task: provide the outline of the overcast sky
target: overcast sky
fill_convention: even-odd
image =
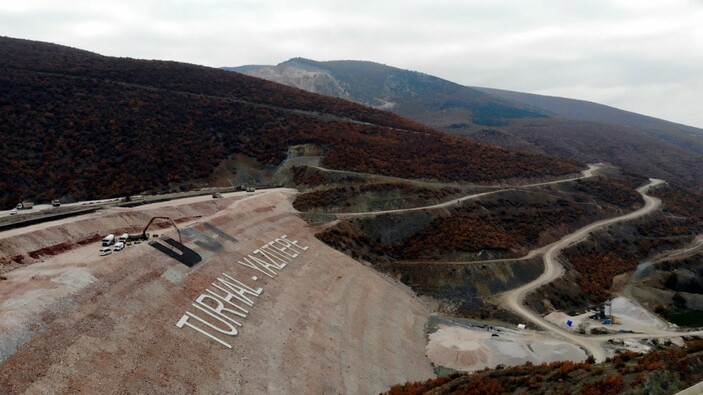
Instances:
[[[703,128],[703,0],[422,0],[338,0],[316,1],[258,0],[125,0],[58,1],[54,0],[0,0],[0,35],[46,41],[86,49],[106,55],[175,60],[217,67],[250,64],[276,64],[295,56],[321,60],[353,59],[375,61],[389,65],[423,72],[466,85],[490,87],[588,100]]]

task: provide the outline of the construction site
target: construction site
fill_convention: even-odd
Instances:
[[[1,259],[22,262],[16,266],[4,265],[0,283],[0,387],[9,393],[108,392],[115,390],[143,393],[166,392],[217,392],[368,393],[381,391],[396,383],[433,377],[432,366],[425,356],[424,326],[433,307],[429,301],[419,298],[403,285],[381,275],[320,242],[291,206],[292,190],[272,189],[263,191],[226,193],[222,198],[196,197],[129,208],[110,208],[89,214],[2,232],[0,242]],[[132,241],[124,250],[102,257],[98,253],[106,232],[139,234],[153,217],[167,217],[171,220],[157,219],[149,227],[150,243]]]
[[[377,393],[399,383],[428,380],[448,370],[473,372],[486,368],[567,361],[581,362],[592,356],[598,362],[624,351],[646,352],[653,349],[659,339],[673,345],[683,345],[683,336],[701,332],[683,332],[623,296],[579,314],[554,311],[543,317],[524,309],[521,300],[527,292],[559,275],[559,265],[548,259],[585,232],[635,215],[631,214],[590,224],[530,254],[543,254],[548,263],[544,275],[492,297],[520,314],[525,322],[511,327],[504,322],[490,323],[441,316],[435,298],[419,296],[397,277],[383,273],[319,241],[315,234],[329,224],[308,224],[291,204],[298,191],[282,188],[252,189],[138,203],[124,207],[110,202],[93,209],[44,218],[22,226],[9,225],[0,234],[0,386],[9,393],[106,392]],[[656,200],[652,200],[637,216],[656,208]]]

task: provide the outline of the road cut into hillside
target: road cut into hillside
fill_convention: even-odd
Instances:
[[[223,200],[204,197],[148,205],[135,209],[117,208],[19,230],[0,233],[0,254],[12,262],[0,277],[0,388],[9,393],[378,393],[397,383],[433,378],[432,366],[426,357],[424,327],[434,305],[414,295],[408,288],[318,241],[290,204],[295,192],[284,188],[253,193],[227,194]],[[178,224],[181,240],[174,228],[157,225],[150,243],[132,244],[107,256],[99,256],[96,236],[123,231],[138,232],[152,216],[168,216]]]
[[[348,218],[374,216],[385,214],[394,214],[437,209],[444,208],[456,205],[468,200],[475,200],[487,196],[504,192],[530,188],[549,185],[554,185],[562,183],[566,183],[589,178],[594,177],[596,172],[606,165],[599,163],[597,164],[588,164],[587,168],[581,171],[581,176],[554,180],[550,181],[511,186],[500,185],[495,187],[501,188],[496,190],[463,196],[457,199],[452,199],[441,203],[425,206],[400,209],[360,212],[328,213],[338,218]]]
[[[660,207],[661,200],[646,194],[649,188],[662,184],[663,180],[651,179],[648,184],[638,189],[645,202],[643,207],[630,213],[620,216],[595,222],[580,229],[564,237],[558,241],[548,246],[544,255],[545,271],[540,277],[533,281],[520,287],[507,292],[503,296],[503,302],[505,306],[535,325],[572,342],[580,346],[593,356],[598,363],[606,360],[607,352],[601,344],[605,339],[627,337],[627,335],[622,336],[612,335],[598,338],[578,335],[559,326],[542,317],[528,308],[523,303],[526,295],[544,285],[549,283],[562,276],[565,268],[558,262],[559,253],[564,249],[586,238],[591,232],[615,223],[635,219],[647,215]],[[679,336],[682,333],[661,331],[654,329],[648,336],[655,337],[666,337]]]

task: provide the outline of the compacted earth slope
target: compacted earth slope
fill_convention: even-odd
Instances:
[[[140,209],[113,209],[83,217],[0,233],[1,249],[23,257],[25,264],[3,273],[0,279],[0,387],[4,393],[333,393],[370,393],[382,391],[394,383],[428,379],[434,374],[424,354],[424,326],[432,307],[403,286],[321,243],[291,206],[292,189],[275,189],[251,194],[237,193],[215,200],[208,197],[148,205]],[[144,242],[106,256],[98,256],[99,242],[70,243],[97,233],[143,227],[151,216],[166,215],[178,222],[183,243],[201,258],[192,268]],[[251,256],[266,259],[258,250],[273,241],[267,252],[280,267],[258,265],[258,271],[237,262],[256,262]],[[159,222],[150,231],[159,235],[151,240],[166,246],[166,235],[178,240],[177,232]],[[236,298],[235,294],[253,302],[252,306]],[[207,308],[228,308],[217,314]],[[63,243],[69,247],[51,249]]]

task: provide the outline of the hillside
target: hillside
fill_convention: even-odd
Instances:
[[[230,69],[315,92],[349,99],[364,104],[389,110],[427,125],[453,134],[470,137],[477,141],[501,146],[505,148],[556,155],[580,161],[604,161],[639,173],[660,177],[700,189],[703,184],[703,130],[669,122],[589,102],[542,96],[484,88],[467,87],[425,74],[395,68],[370,62],[352,61],[336,61],[320,62],[297,58],[272,66],[248,66]]]
[[[0,204],[9,207],[21,199],[65,201],[187,189],[188,194],[156,195],[123,204],[114,199],[80,209],[85,202],[59,207],[79,211],[21,210],[11,221],[34,211],[30,220],[0,228],[0,388],[10,393],[82,392],[173,393],[377,393],[389,388],[400,393],[448,384],[437,391],[591,393],[647,389],[665,382],[678,389],[701,379],[701,342],[689,342],[703,330],[680,331],[654,315],[703,317],[703,267],[694,244],[703,239],[703,193],[649,177],[656,176],[696,185],[701,156],[644,134],[618,132],[625,126],[560,118],[548,112],[429,76],[361,62],[337,62],[334,73],[313,62],[295,59],[293,81],[343,97],[330,97],[224,70],[173,62],[114,58],[51,44],[0,37]],[[663,255],[693,258],[677,264],[677,278],[660,281],[666,266],[657,266],[634,291],[656,295],[643,306],[622,288],[639,264]],[[422,117],[455,132],[521,149],[507,150],[424,126]],[[126,246],[100,242],[107,234],[128,234]],[[603,155],[630,163],[630,169],[595,162]],[[257,185],[242,191],[199,188],[239,184]],[[416,114],[415,121],[368,105]],[[454,369],[479,375],[445,375]],[[547,156],[551,151],[580,161]],[[606,318],[604,302],[614,297]],[[369,79],[354,78],[367,68]],[[649,167],[642,176],[630,170]]]
[[[500,137],[496,139],[495,134],[485,131],[471,135],[475,140],[485,143],[520,149],[519,143],[533,148],[528,151],[545,153],[587,162],[606,161],[634,172],[700,189],[703,184],[703,156],[688,149],[663,142],[639,130],[610,124],[554,118],[544,119],[518,120],[496,132]]]
[[[505,125],[509,119],[526,117],[533,118],[547,117],[546,112],[510,100],[506,100],[429,75],[366,61],[337,61],[321,62],[300,58],[295,58],[275,66],[253,66],[231,67],[225,69],[293,86],[313,92],[343,98],[370,106],[390,110],[403,116],[418,120],[428,125],[441,126],[432,121],[441,112],[446,119],[458,123],[469,117],[473,124],[488,126]]]
[[[678,348],[653,352],[645,355],[629,352],[620,354],[601,364],[594,364],[590,361],[580,363],[564,362],[545,363],[538,365],[529,364],[497,370],[488,370],[472,374],[463,374],[457,373],[422,382],[409,383],[394,386],[386,393],[390,395],[431,394],[443,395],[448,394],[491,395],[506,394],[579,394],[586,395],[631,393],[662,394],[674,394],[687,388],[701,380],[701,341],[690,341],[687,349]]]
[[[0,206],[8,207],[25,198],[43,200],[58,198],[73,200],[206,186],[216,171],[227,164],[232,177],[241,162],[249,159],[260,166],[277,166],[285,159],[288,146],[301,143],[315,143],[327,149],[323,164],[331,168],[371,172],[402,177],[466,181],[483,181],[519,177],[538,177],[571,173],[579,169],[575,163],[541,155],[527,154],[481,145],[447,135],[391,113],[222,70],[180,63],[107,57],[58,45],[2,37],[0,41],[0,114],[4,122],[0,126]]]
[[[703,155],[703,144],[700,138],[703,134],[703,129],[675,123],[587,101],[504,90],[487,88],[474,87],[474,89],[487,93],[494,96],[540,108],[560,117],[574,120],[605,123],[633,128],[651,136]]]

